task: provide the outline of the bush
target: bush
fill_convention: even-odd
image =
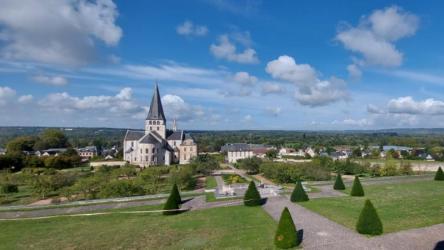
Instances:
[[[387,160],[384,165],[380,170],[380,176],[394,176],[398,175],[398,168],[396,162],[393,160]]]
[[[273,180],[278,183],[294,183],[300,179],[305,180],[330,180],[330,170],[320,166],[319,164],[311,162],[309,163],[285,163],[269,162],[265,162],[261,165],[260,170],[266,178]]]
[[[1,189],[2,193],[17,193],[18,191],[18,186],[14,184],[10,183],[4,183],[3,185],[2,183]]]
[[[244,205],[247,206],[257,206],[262,205],[262,199],[259,192],[258,191],[254,182],[252,181],[251,181],[245,194],[244,199]]]
[[[340,173],[338,173],[336,179],[335,183],[334,184],[334,190],[345,190],[345,186],[344,184]]]
[[[293,202],[302,202],[307,201],[309,200],[308,196],[305,191],[302,185],[301,181],[298,181],[291,195],[290,200]]]
[[[238,168],[246,170],[248,174],[257,174],[259,171],[262,161],[260,158],[254,157],[250,157],[252,158],[249,158],[238,160],[237,164]]]
[[[180,194],[178,188],[176,184],[174,184],[169,197],[168,198],[168,199],[164,206],[164,210],[168,210],[163,212],[164,215],[171,215],[179,213],[178,209],[180,208],[181,200]]]
[[[104,184],[101,188],[99,193],[98,196],[102,198],[118,197],[122,197],[138,195],[143,195],[144,191],[142,187],[134,184],[132,181],[126,180],[113,180],[115,181],[108,182]]]
[[[372,204],[370,200],[366,199],[364,207],[362,210],[359,217],[358,221],[356,225],[356,229],[359,233],[364,234],[375,235],[379,235],[383,233],[383,226],[381,221],[378,215],[376,210]]]
[[[276,247],[280,248],[285,249],[291,248],[299,245],[301,243],[300,242],[297,236],[297,231],[290,213],[287,207],[285,207],[281,215],[276,233],[274,241]]]
[[[439,167],[435,175],[435,176],[434,180],[441,181],[443,181],[444,179],[444,173],[441,167]]]
[[[364,191],[358,176],[355,176],[355,177],[352,188],[350,195],[353,196],[364,196]]]

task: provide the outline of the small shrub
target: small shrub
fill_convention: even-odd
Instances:
[[[17,193],[18,191],[18,186],[14,184],[10,183],[6,183],[2,185],[1,188],[2,193]]]
[[[353,196],[364,196],[364,191],[358,176],[355,176],[355,177],[352,188],[350,195]]]
[[[334,184],[334,190],[345,190],[345,186],[344,184],[340,173],[338,173],[336,177],[336,180]]]
[[[362,210],[359,217],[358,221],[356,225],[356,229],[359,233],[364,234],[375,235],[379,235],[383,233],[383,226],[381,221],[378,215],[376,210],[370,200],[366,199],[364,207]]]
[[[164,210],[168,210],[163,212],[164,215],[171,215],[176,214],[180,211],[177,210],[180,208],[181,200],[180,194],[178,188],[176,184],[174,184],[169,197],[168,197],[167,201],[164,206]]]
[[[443,181],[444,179],[444,173],[441,167],[439,167],[435,175],[435,176],[434,180],[441,181]]]
[[[276,233],[274,241],[276,247],[280,248],[285,249],[291,248],[299,245],[300,243],[299,239],[298,238],[297,231],[290,213],[287,207],[285,207],[281,215]]]
[[[259,192],[258,191],[254,182],[252,181],[251,181],[245,194],[244,199],[244,205],[247,206],[257,206],[262,205],[262,199]]]
[[[300,180],[299,180],[296,185],[291,195],[291,196],[290,200],[293,202],[302,202],[307,201],[309,200],[308,196],[305,191]]]

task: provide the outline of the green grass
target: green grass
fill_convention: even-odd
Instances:
[[[225,207],[189,212],[173,216],[164,216],[160,214],[119,214],[78,217],[63,217],[37,220],[5,221],[0,222],[0,249],[135,249],[223,249],[227,248],[236,249],[274,249],[273,240],[276,224],[270,216],[260,207],[252,207],[236,206],[234,207]],[[143,208],[151,210],[159,209],[158,205]]]
[[[350,228],[354,229],[361,210],[364,204],[365,199],[370,199],[376,208],[384,226],[384,233],[394,232],[407,229],[423,227],[441,223],[444,223],[444,183],[433,181],[417,181],[419,182],[392,184],[374,185],[364,185],[365,197],[352,197],[348,196],[342,197],[313,199],[308,202],[301,203],[301,205]],[[347,188],[346,193],[348,194],[351,189]]]
[[[206,179],[206,184],[205,188],[208,189],[213,189],[217,187],[217,183],[214,176],[207,176]]]
[[[0,205],[19,205],[28,204],[33,202],[39,200],[39,198],[32,195],[33,190],[31,186],[22,185],[17,188],[19,192],[15,193],[10,193],[6,194],[0,193]]]
[[[222,174],[223,181],[224,179],[225,184],[230,185],[228,184],[243,183],[247,183],[247,180],[241,176],[236,174],[224,174],[223,176]]]

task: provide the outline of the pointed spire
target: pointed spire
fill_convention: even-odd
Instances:
[[[165,116],[164,114],[160,96],[157,82],[156,82],[152,99],[148,115],[146,119],[147,120],[161,120],[166,121]]]

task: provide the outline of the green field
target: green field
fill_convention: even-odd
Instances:
[[[217,187],[217,183],[214,177],[215,176],[208,176],[204,179],[206,180],[205,188],[208,189],[213,189]]]
[[[150,249],[220,249],[224,248],[239,249],[273,249],[273,239],[275,231],[277,225],[269,215],[260,207],[252,207],[237,206],[233,207],[225,207],[189,212],[173,216],[165,216],[158,214],[119,214],[77,217],[65,217],[35,220],[7,221],[0,221],[0,249]],[[147,210],[159,210],[160,206],[142,207]],[[117,211],[134,210],[141,210],[141,207]]]
[[[384,225],[384,233],[394,232],[407,229],[429,226],[435,224],[444,223],[444,182],[430,181],[417,181],[419,182],[392,184],[374,185],[364,186],[366,197],[354,197],[346,196],[344,197],[315,199],[299,204],[352,229],[355,229],[355,224],[366,199],[370,199],[376,208]],[[348,194],[349,189],[345,190]]]

